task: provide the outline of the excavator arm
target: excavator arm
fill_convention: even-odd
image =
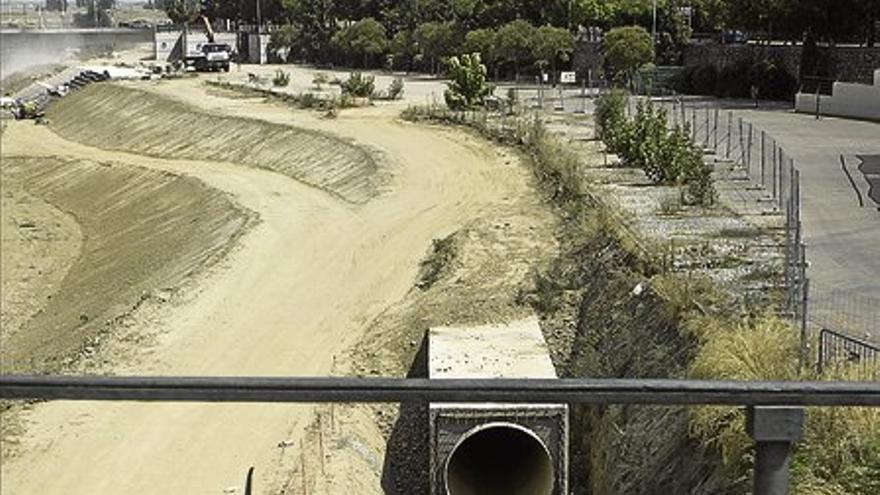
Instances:
[[[209,43],[215,43],[215,36],[210,22],[206,15],[202,14],[200,17],[205,27],[206,36]]]

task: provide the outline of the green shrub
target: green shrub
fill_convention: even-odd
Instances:
[[[359,72],[353,72],[348,80],[344,81],[341,86],[343,94],[347,94],[356,97],[364,97],[364,98],[372,96],[375,90],[375,77],[370,75],[365,75]]]
[[[596,124],[602,138],[609,150],[617,154],[626,165],[643,169],[652,182],[660,184],[688,185],[683,199],[687,204],[712,205],[715,199],[715,191],[712,176],[712,167],[704,163],[701,151],[692,144],[685,130],[680,128],[668,130],[666,110],[655,108],[650,101],[646,103],[640,102],[632,123],[625,118],[626,93],[620,90],[614,90],[601,95],[596,104]]]
[[[402,98],[405,90],[404,81],[400,78],[395,78],[390,85],[388,89],[388,97],[393,100]]]
[[[290,74],[280,69],[276,70],[276,71],[272,81],[274,86],[279,87],[285,87],[289,85],[290,79]]]
[[[322,89],[322,85],[328,83],[329,79],[328,75],[325,73],[316,73],[313,78],[312,81],[316,89],[320,91]]]
[[[667,145],[667,134],[665,110],[657,111],[652,103],[639,102],[631,133],[626,134],[626,139],[619,143],[621,156],[625,163],[630,166],[643,169],[651,180],[656,183],[674,183],[676,179],[676,171],[672,169],[674,163],[663,159],[662,153]]]
[[[447,75],[450,79],[448,87],[444,93],[444,97],[448,107],[454,110],[462,110],[471,109],[484,104],[486,98],[491,94],[492,90],[486,79],[486,67],[481,62],[479,53],[461,55],[461,57],[451,57],[448,62]]]
[[[625,110],[628,100],[628,95],[626,91],[621,89],[614,89],[614,90],[603,92],[596,101],[595,120],[598,135],[603,141],[611,152],[617,152],[617,146],[626,130],[627,121],[625,115]]]

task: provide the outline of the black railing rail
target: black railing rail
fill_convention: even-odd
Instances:
[[[227,402],[468,402],[680,405],[817,406],[880,406],[880,382],[761,382],[629,379],[436,379],[303,377],[125,377],[19,375],[1,375],[0,380],[0,399]]]
[[[880,363],[880,347],[863,340],[828,329],[824,327],[819,334],[818,365],[820,373],[828,368],[841,364],[854,365],[860,365],[862,370],[867,373],[873,371],[872,367]]]

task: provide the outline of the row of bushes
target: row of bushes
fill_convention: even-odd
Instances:
[[[756,98],[768,100],[780,100],[791,99],[797,90],[797,79],[780,65],[769,60],[742,61],[724,67],[719,70],[713,65],[696,65],[687,67],[673,79],[673,87],[676,91],[686,94],[711,95],[718,97],[741,98]],[[752,94],[752,88],[757,89],[757,94]]]
[[[596,106],[596,123],[600,136],[610,151],[618,155],[626,165],[642,169],[655,184],[686,185],[683,201],[688,204],[713,205],[716,196],[711,174],[712,168],[703,161],[702,152],[692,144],[686,127],[668,128],[666,110],[655,108],[651,102],[640,102],[634,119],[628,120],[625,114],[628,96],[624,90],[612,90],[599,97]]]
[[[395,100],[403,97],[405,86],[403,80],[399,78],[395,78],[391,83],[386,91],[377,91],[375,87],[375,77],[358,72],[353,72],[347,80],[343,81],[337,81],[343,95],[359,98],[370,98],[384,100]],[[285,87],[289,85],[290,81],[290,74],[282,69],[277,69],[272,80],[273,85],[277,87]],[[313,78],[313,83],[320,90],[322,84],[329,82],[325,74],[319,73]]]

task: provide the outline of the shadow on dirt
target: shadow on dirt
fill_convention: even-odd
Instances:
[[[428,403],[405,403],[400,406],[399,416],[393,427],[388,439],[381,483],[384,493],[388,495],[404,495],[420,493],[429,493],[429,458]],[[422,337],[419,349],[407,374],[407,378],[428,378],[428,369],[427,331]]]

